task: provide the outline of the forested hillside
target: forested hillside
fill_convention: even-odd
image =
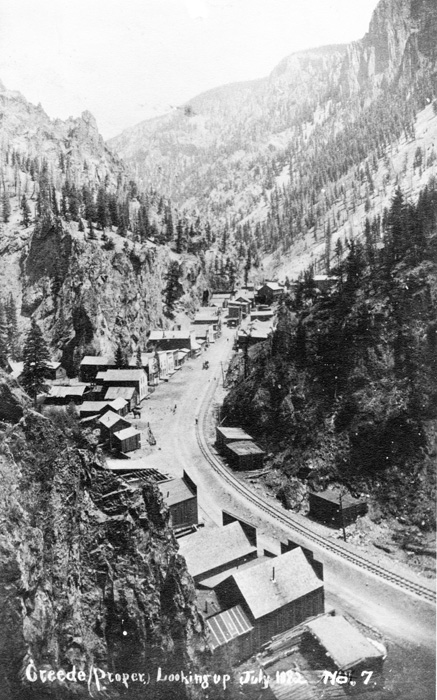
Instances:
[[[32,106],[21,94],[0,87],[1,140],[0,145],[0,318],[2,328],[0,355],[4,358],[9,352],[15,360],[20,357],[23,338],[31,316],[39,322],[56,358],[62,359],[69,372],[74,374],[82,356],[87,352],[112,352],[117,342],[127,351],[132,351],[142,342],[151,325],[165,326],[172,317],[179,302],[188,309],[198,302],[206,285],[204,253],[214,240],[211,225],[197,217],[181,217],[168,199],[151,187],[141,190],[121,161],[104,144],[92,115],[86,112],[78,119],[50,120],[41,107]]]
[[[219,267],[226,256],[239,258],[240,265],[264,263],[266,272],[294,276],[311,263],[324,272],[329,266],[337,243],[343,246],[351,231],[360,234],[366,216],[381,214],[396,183],[410,194],[416,194],[435,169],[437,122],[432,106],[436,97],[437,8],[433,0],[381,0],[371,19],[368,33],[362,40],[348,45],[324,47],[293,54],[280,63],[266,79],[221,87],[197,97],[170,114],[126,130],[109,144],[128,161],[143,182],[154,181],[184,209],[202,212],[221,223],[221,244],[217,254]]]
[[[324,294],[319,294],[309,271],[294,293],[286,297],[281,304],[277,329],[272,339],[252,351],[248,378],[235,386],[225,400],[224,414],[230,424],[246,426],[274,454],[270,465],[279,467],[287,477],[279,496],[297,508],[306,508],[305,492],[309,487],[319,489],[329,484],[341,484],[351,493],[367,493],[380,513],[403,518],[422,529],[432,529],[435,521],[434,505],[437,414],[437,181],[432,180],[413,205],[398,188],[382,221],[368,220],[363,233],[363,242],[351,241],[346,255],[332,270],[338,278],[335,288]],[[379,245],[379,227],[384,235],[385,247]],[[301,481],[302,469],[309,477]]]

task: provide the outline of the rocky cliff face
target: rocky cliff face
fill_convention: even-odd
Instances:
[[[95,693],[102,697],[117,698],[128,692],[122,681],[104,679],[102,672],[151,674],[149,686],[129,674],[129,698],[190,698],[196,689],[178,683],[174,691],[171,684],[156,684],[157,667],[198,671],[207,657],[202,622],[196,610],[194,587],[168,523],[168,513],[156,488],[149,484],[141,490],[129,490],[104,469],[94,438],[80,433],[73,419],[64,416],[63,425],[26,409],[23,419],[2,433],[0,460],[2,529],[0,539],[0,657],[2,697],[10,700],[87,697]],[[40,670],[70,671],[70,677],[41,683]],[[100,689],[95,674],[88,680],[92,665],[100,670]],[[86,681],[71,674],[86,671]]]

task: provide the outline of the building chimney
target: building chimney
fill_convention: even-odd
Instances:
[[[272,579],[271,579],[274,583],[275,579],[275,567],[272,567]]]

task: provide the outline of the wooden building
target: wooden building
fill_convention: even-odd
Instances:
[[[141,402],[148,394],[147,373],[141,368],[127,368],[125,369],[112,369],[100,372],[96,375],[96,383],[104,385],[104,386],[131,387],[135,388],[138,395],[138,401]]]
[[[147,342],[148,350],[153,351],[183,350],[185,349],[189,351],[191,357],[195,357],[195,348],[196,342],[194,334],[192,331],[177,330],[155,330],[150,332]]]
[[[363,499],[356,499],[347,494],[342,495],[329,489],[322,492],[309,492],[309,516],[327,525],[337,528],[348,525],[354,522],[358,516],[366,515],[367,509],[367,501]]]
[[[68,386],[52,386],[46,399],[45,400],[45,404],[52,405],[64,406],[73,403],[78,406],[83,403],[86,393],[87,385],[83,384]]]
[[[313,279],[314,285],[320,292],[326,293],[332,289],[338,282],[338,278],[334,276],[324,275],[314,275]]]
[[[231,467],[236,470],[253,470],[262,469],[265,452],[252,441],[243,440],[245,441],[238,441],[227,444],[225,448],[225,454]]]
[[[165,503],[169,509],[170,513],[170,524],[175,529],[182,528],[198,524],[197,494],[195,489],[183,479],[178,478],[168,481],[159,483],[159,487]]]
[[[240,294],[236,295],[235,299],[235,303],[241,304],[243,318],[247,317],[249,314],[251,310],[252,306],[252,302],[250,298],[244,294]]]
[[[281,297],[284,291],[284,287],[275,281],[268,281],[258,289],[256,295],[256,299],[257,303],[269,305],[269,306],[276,301]]]
[[[220,309],[223,308],[227,308],[230,300],[232,297],[232,292],[214,292],[211,297],[210,302],[210,306],[214,306]]]
[[[110,401],[106,400],[101,401],[84,401],[79,407],[79,414],[81,419],[86,418],[93,416],[97,416],[101,415],[107,411],[109,407]]]
[[[272,321],[274,317],[274,311],[271,309],[267,310],[255,310],[251,311],[250,316],[250,321],[259,321],[261,322]]]
[[[273,331],[272,328],[267,326],[267,324],[261,324],[267,327],[259,328],[260,327],[253,328],[248,332],[241,330],[238,332],[237,345],[238,348],[244,351],[248,348],[250,348],[257,344],[261,342],[265,342],[269,338]]]
[[[317,575],[300,547],[276,557],[265,560],[257,565],[236,572],[218,584],[215,591],[222,606],[229,610],[240,604],[253,628],[246,650],[247,657],[258,651],[271,637],[295,626],[309,618],[324,612],[324,591],[323,582]]]
[[[196,341],[199,343],[204,342],[207,348],[210,344],[215,342],[215,334],[214,329],[212,324],[208,325],[199,325],[193,328],[195,333]]]
[[[216,446],[220,451],[224,451],[225,447],[230,443],[240,441],[251,441],[254,439],[240,427],[236,427],[216,426]]]
[[[138,403],[138,393],[135,387],[109,386],[110,388],[103,386],[104,392],[105,390],[104,399],[106,401],[112,401],[119,398],[124,399],[127,403],[127,413],[133,410]]]
[[[155,352],[141,352],[141,368],[146,372],[148,379],[148,386],[157,386],[159,383],[159,366],[158,359]],[[136,355],[131,357],[129,362],[129,366],[133,368],[135,367],[138,368],[138,359]]]
[[[46,364],[45,378],[50,380],[54,380],[65,379],[67,375],[66,374],[66,370],[62,367],[60,362],[48,361]]]
[[[96,377],[99,372],[115,368],[115,364],[113,360],[107,357],[101,356],[85,356],[80,363],[79,377],[82,382],[94,382]]]
[[[239,522],[234,522],[221,528],[205,528],[180,540],[180,552],[186,561],[188,570],[196,583],[200,585],[202,581],[257,557],[257,547],[252,543]]]
[[[381,673],[386,650],[379,642],[374,642],[366,637],[341,615],[327,615],[308,622],[305,626],[306,632],[302,641],[302,648],[320,667],[331,671],[340,670],[344,672],[353,671],[355,676],[361,677],[361,671],[371,671],[375,673]]]
[[[223,660],[231,664],[237,664],[251,655],[252,645],[252,636],[254,628],[240,604],[216,615],[209,617],[206,621],[206,628],[208,640],[211,648],[216,658],[223,651]]]
[[[117,448],[120,452],[127,452],[142,448],[141,447],[141,435],[134,427],[129,427],[113,433],[113,446]]]
[[[242,320],[242,309],[240,305],[228,307],[228,312],[227,325],[230,327],[236,327],[240,325]]]
[[[113,411],[109,409],[101,415],[97,422],[98,425],[101,431],[101,435],[103,439],[108,439],[114,433],[130,427],[132,426],[127,420]]]

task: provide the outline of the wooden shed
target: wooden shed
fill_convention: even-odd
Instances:
[[[219,450],[224,450],[225,446],[232,442],[243,441],[251,441],[254,439],[242,429],[238,427],[230,427],[218,426],[216,429],[216,445]]]
[[[362,670],[376,672],[381,672],[386,650],[380,643],[376,643],[366,637],[341,615],[328,615],[308,622],[305,626],[307,632],[302,641],[302,648],[315,660],[320,664],[322,668],[345,671],[354,671],[359,677]]]
[[[356,499],[347,494],[342,495],[329,489],[325,491],[316,493],[311,491],[309,494],[309,516],[327,525],[337,528],[348,525],[355,521],[358,516],[365,515],[367,511],[367,501],[363,499]]]
[[[237,470],[253,470],[262,469],[265,452],[252,441],[245,440],[243,441],[232,442],[226,445],[225,450],[225,454],[231,466]]]
[[[66,370],[62,367],[60,362],[48,361],[46,364],[45,374],[45,378],[51,380],[66,379]]]
[[[141,447],[141,435],[136,429],[132,427],[128,427],[121,430],[113,434],[113,443],[114,447],[118,448],[122,452],[127,452],[142,448]]]
[[[270,558],[250,568],[235,572],[217,586],[215,590],[221,604],[228,609],[240,604],[254,628],[251,634],[251,647],[248,651],[248,657],[259,650],[271,637],[295,626],[309,618],[324,612],[324,589],[323,584],[300,547],[274,558]]]
[[[215,657],[222,653],[223,660],[234,665],[247,658],[251,655],[252,643],[252,633],[254,628],[241,605],[237,606],[210,617],[206,621],[206,628],[208,640]]]
[[[184,479],[179,478],[168,481],[159,483],[159,487],[165,503],[169,509],[170,513],[170,524],[175,529],[186,527],[198,524],[198,518],[197,495],[195,492]]]
[[[126,368],[124,369],[110,369],[103,372],[99,372],[96,376],[96,383],[106,386],[127,387],[133,387],[137,392],[140,403],[148,394],[148,382],[146,372],[141,368]]]

